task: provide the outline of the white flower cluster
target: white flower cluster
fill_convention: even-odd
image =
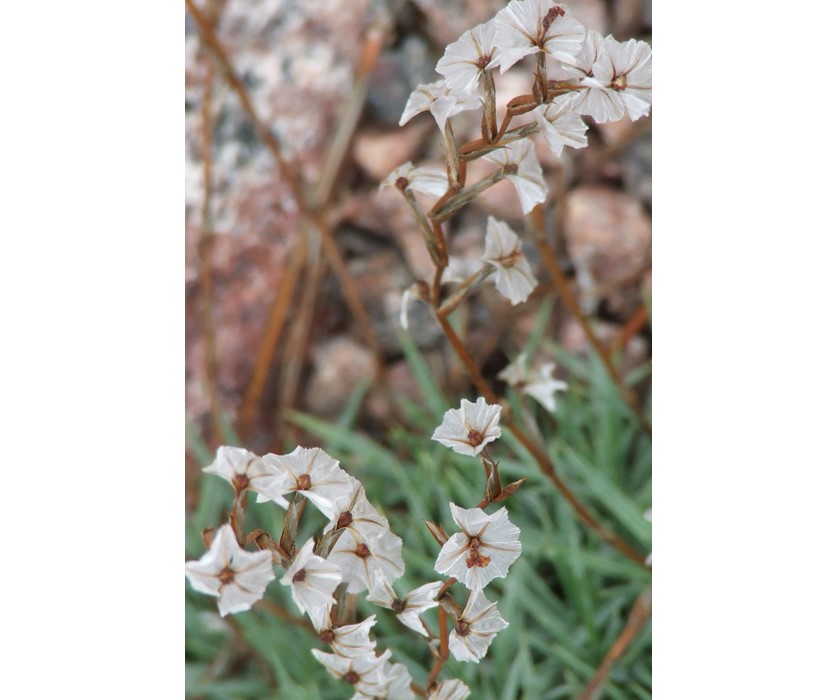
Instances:
[[[624,43],[584,28],[571,14],[566,5],[546,0],[513,0],[491,20],[468,31],[447,47],[435,70],[443,77],[435,82],[418,86],[409,97],[399,125],[429,110],[443,134],[449,166],[449,175],[426,168],[415,168],[410,162],[399,167],[382,184],[411,189],[444,198],[446,192],[461,191],[463,182],[453,183],[450,162],[456,150],[449,120],[461,112],[483,109],[484,159],[500,167],[495,181],[508,178],[516,188],[524,215],[547,199],[547,188],[529,134],[540,134],[557,157],[566,145],[578,149],[587,145],[587,125],[581,118],[588,115],[598,124],[628,117],[633,121],[649,113],[652,99],[651,46],[634,38]],[[508,225],[489,216],[483,261],[493,266],[496,289],[514,305],[525,301],[537,284],[529,265],[522,253],[519,237]],[[532,96],[517,98],[508,104],[507,119],[532,112],[533,120],[529,125],[506,132],[509,122],[505,122],[500,133],[496,130],[494,70],[504,73],[513,65],[531,55],[536,57],[536,70]],[[405,304],[416,297],[405,296]]]

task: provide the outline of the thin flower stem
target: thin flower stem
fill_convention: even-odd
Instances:
[[[554,286],[568,309],[580,325],[591,346],[605,367],[607,372],[625,401],[635,414],[642,428],[650,437],[652,433],[652,426],[644,414],[641,406],[636,396],[625,383],[611,360],[604,346],[594,332],[587,318],[577,302],[570,283],[563,274],[556,260],[556,256],[549,244],[545,233],[541,205],[537,205],[530,217],[537,232],[536,244],[547,267]]]
[[[496,93],[493,75],[491,71],[483,70],[480,75],[480,81],[485,98],[484,103],[484,110],[482,124],[483,136],[483,140],[491,143],[496,140],[498,132],[497,123],[496,100]]]
[[[289,313],[289,307],[299,280],[305,270],[306,260],[307,240],[306,236],[299,236],[295,243],[288,263],[270,310],[266,327],[258,347],[252,375],[240,407],[237,425],[239,435],[245,440],[249,437],[260,402],[271,364]]]
[[[513,421],[505,425],[534,458],[543,474],[551,481],[570,504],[581,521],[589,527],[606,542],[632,560],[645,566],[645,557],[614,533],[599,523],[557,474],[549,458]],[[487,401],[491,403],[500,403],[498,396],[493,391],[474,360],[446,318],[437,317],[449,342],[465,366],[474,384]]]
[[[494,270],[493,266],[487,264],[460,284],[446,299],[437,309],[437,314],[447,318],[458,306],[467,293],[473,288],[489,277]]]
[[[435,206],[431,211],[430,215],[432,220],[437,223],[442,223],[484,191],[502,180],[504,176],[504,170],[501,168],[488,176],[480,180],[469,188],[461,190],[452,196],[440,207]]]
[[[619,658],[625,651],[636,636],[643,628],[652,611],[652,602],[651,585],[642,592],[633,605],[625,627],[600,664],[595,673],[576,700],[597,700],[603,691],[604,685],[613,666]]]
[[[457,191],[462,188],[463,183],[460,179],[461,170],[460,165],[460,157],[450,120],[446,120],[443,135],[443,139],[448,179],[450,189]]]
[[[439,630],[439,643],[440,641],[439,655],[430,673],[426,682],[426,688],[429,693],[449,656],[448,636],[447,613],[440,605],[438,608]]]
[[[212,150],[215,119],[212,110],[213,90],[216,76],[214,61],[207,55],[206,73],[202,106],[201,150],[202,154],[204,195],[198,251],[199,273],[199,283],[201,306],[202,340],[204,349],[204,379],[209,402],[212,425],[211,444],[213,448],[221,444],[222,438],[222,418],[217,385],[218,367],[213,316],[213,292],[212,257],[214,238],[212,222],[211,207],[214,191]],[[213,4],[210,20],[213,24],[218,22],[218,6]]]

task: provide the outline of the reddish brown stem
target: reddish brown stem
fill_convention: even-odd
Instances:
[[[613,666],[636,636],[643,628],[652,611],[652,604],[651,587],[647,587],[641,594],[632,606],[626,626],[608,652],[593,676],[576,700],[597,700],[601,695],[604,685]]]

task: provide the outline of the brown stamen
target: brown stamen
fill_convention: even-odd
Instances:
[[[467,636],[469,633],[469,624],[466,622],[461,620],[456,623],[455,630],[460,636]]]
[[[357,684],[361,679],[360,675],[353,670],[343,676],[343,680],[352,685]]]
[[[319,636],[320,641],[327,645],[331,645],[334,640],[334,634],[332,630],[326,630],[321,632]]]
[[[303,474],[297,478],[297,490],[310,490],[312,482],[309,474]]]
[[[490,563],[491,559],[490,557],[481,555],[479,549],[481,543],[478,538],[473,538],[470,543],[469,548],[470,549],[469,554],[465,562],[468,568],[478,567],[485,568]]]
[[[397,599],[392,602],[391,607],[395,612],[399,613],[403,612],[406,607],[406,602],[399,599]]]
[[[371,551],[369,549],[366,544],[362,543],[358,545],[358,546],[355,552],[357,556],[362,557],[360,558],[365,558],[371,555]]]
[[[542,21],[542,32],[545,36],[552,23],[560,16],[565,16],[565,10],[558,6],[553,6],[546,14]]]
[[[297,571],[292,578],[292,583],[297,583],[306,580],[306,569],[302,569]]]
[[[235,578],[235,573],[230,567],[226,567],[217,575],[222,585],[227,585],[231,583]]]
[[[336,525],[336,529],[341,529],[347,527],[351,523],[353,519],[352,515],[349,511],[345,511],[340,514],[337,520]]]
[[[480,432],[473,428],[470,428],[468,433],[467,438],[469,442],[472,446],[476,447],[482,443],[484,438],[484,433]]]
[[[611,83],[611,87],[616,90],[621,91],[626,89],[627,85],[627,78],[624,74],[615,77]]]
[[[237,493],[241,492],[248,488],[250,480],[246,474],[235,474],[232,479],[232,483]]]

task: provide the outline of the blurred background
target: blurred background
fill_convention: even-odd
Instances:
[[[445,170],[435,121],[427,112],[398,127],[407,96],[419,84],[439,79],[433,68],[448,44],[507,4],[498,0],[197,0],[186,14],[186,281],[187,549],[191,557],[201,556],[200,528],[222,522],[228,485],[210,483],[200,474],[218,444],[241,444],[258,453],[291,451],[296,444],[324,446],[396,515],[394,528],[416,552],[417,585],[428,580],[435,550],[423,530],[410,534],[396,527],[417,528],[417,516],[443,518],[454,493],[476,503],[482,490],[480,475],[457,477],[448,465],[470,466],[427,439],[444,410],[475,391],[430,313],[420,303],[409,307],[410,334],[399,332],[401,292],[434,270],[401,194],[378,186],[391,170],[407,160]],[[589,147],[555,157],[540,138],[535,141],[550,193],[544,209],[550,242],[588,322],[641,404],[649,402],[651,346],[651,117],[589,127]],[[519,501],[530,514],[511,518],[524,529],[525,550],[540,554],[505,584],[538,602],[500,610],[519,627],[489,652],[501,660],[480,682],[473,667],[457,671],[481,689],[475,697],[576,697],[621,631],[634,600],[649,581],[650,573],[621,559],[581,528],[558,495],[521,453],[509,453],[501,473],[532,478]],[[651,502],[651,442],[592,352],[581,323],[555,293],[533,245],[523,249],[542,283],[526,303],[512,307],[489,283],[469,297],[456,324],[487,378],[494,377],[524,349],[543,361],[555,361],[571,388],[554,416],[530,415],[570,471],[565,474],[609,526],[636,545],[648,547],[652,531],[641,515]],[[306,632],[284,622],[285,637],[255,612],[210,622],[213,601],[189,592],[187,612],[187,694],[196,697],[349,697],[304,655],[289,670],[259,646],[290,644]],[[448,223],[449,248],[457,256],[479,260],[490,213],[523,234],[525,227],[514,188],[501,182]],[[572,0],[568,9],[589,30],[652,42],[650,0]],[[651,697],[650,628],[638,638],[633,657],[620,661],[602,697]],[[531,89],[531,67],[524,61],[497,78],[500,104]],[[462,142],[480,136],[476,112],[455,116],[454,132]],[[316,213],[316,226],[305,222],[299,207],[301,196]],[[385,492],[394,478],[418,500]],[[203,21],[218,41],[209,47],[198,28]],[[508,681],[512,663],[521,657],[515,682]],[[538,637],[545,609],[555,613]]]

